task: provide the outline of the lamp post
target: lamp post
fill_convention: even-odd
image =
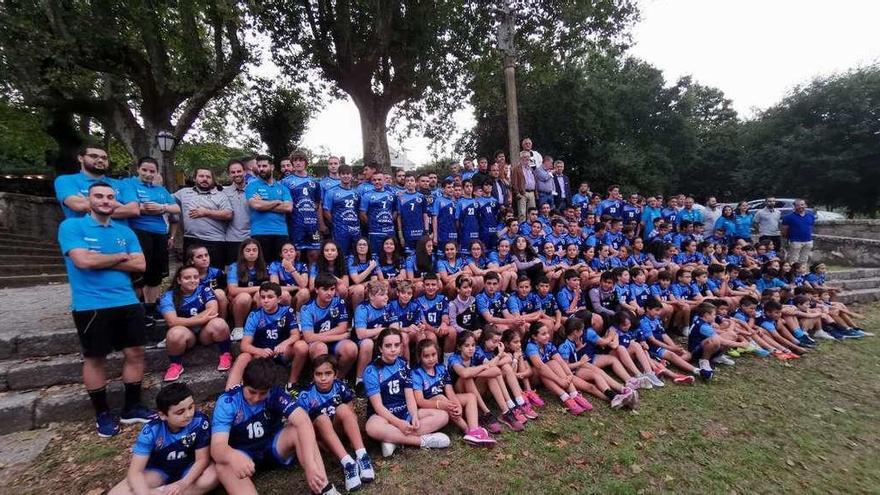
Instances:
[[[156,144],[162,154],[162,177],[164,184],[167,189],[172,191],[176,190],[176,177],[174,177],[172,167],[173,159],[171,153],[175,145],[176,140],[173,134],[166,130],[161,130],[156,135]]]

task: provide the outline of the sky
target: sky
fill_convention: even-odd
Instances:
[[[747,118],[779,101],[796,85],[809,82],[813,78],[880,61],[880,38],[877,34],[877,21],[880,17],[880,2],[872,0],[838,0],[833,2],[812,0],[641,0],[641,20],[632,30],[634,44],[630,53],[661,69],[669,84],[687,74],[702,84],[719,88],[730,98],[740,115]],[[357,108],[347,99],[330,103],[311,120],[302,144],[312,150],[324,149],[352,160],[362,155],[360,126]],[[403,153],[418,165],[434,159],[429,141],[416,136],[402,141],[389,135],[389,145]],[[474,124],[471,107],[465,105],[453,116],[459,133]],[[434,150],[451,154],[451,141],[446,149]]]

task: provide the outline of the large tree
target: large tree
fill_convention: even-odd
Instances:
[[[305,130],[309,116],[310,108],[300,91],[295,88],[285,87],[271,81],[263,79],[257,79],[249,92],[250,110],[248,121],[250,128],[258,134],[265,145],[269,153],[277,160],[290,154],[298,144]]]
[[[149,155],[160,160],[166,182],[173,188],[172,152],[163,156],[158,148],[156,136],[160,130],[170,130],[179,144],[206,104],[237,77],[248,58],[248,51],[243,40],[243,16],[235,0],[181,0],[174,2],[155,0],[127,2],[104,0],[3,0],[0,4],[0,80],[9,95],[29,106],[46,108],[65,126],[73,114],[89,116],[108,133],[116,137],[133,157]]]
[[[335,0],[268,0],[257,3],[260,25],[271,34],[274,59],[290,74],[299,74],[304,82],[329,81],[337,97],[341,92],[350,96],[359,110],[365,162],[390,163],[387,137],[389,112],[394,108],[406,123],[422,129],[430,137],[440,137],[451,129],[449,118],[470,91],[471,64],[482,58],[491,58],[500,66],[500,56],[494,51],[496,18],[493,2],[458,0]],[[572,56],[592,44],[614,44],[625,26],[635,18],[634,2],[607,0],[518,0],[510,2],[521,15],[516,38],[560,58]]]

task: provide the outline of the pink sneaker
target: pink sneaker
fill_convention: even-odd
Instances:
[[[178,380],[184,371],[184,367],[182,365],[175,363],[171,363],[167,369],[164,378],[164,382],[172,382]]]
[[[565,406],[572,415],[578,416],[582,414],[584,410],[577,402],[574,398],[570,398],[564,402]]]
[[[230,369],[233,361],[231,353],[222,353],[219,357],[219,362],[217,368],[218,371],[226,371]]]
[[[463,438],[464,441],[473,446],[486,447],[490,447],[496,444],[496,440],[490,437],[486,430],[480,427],[476,427],[468,430]]]
[[[537,407],[544,407],[545,403],[539,395],[534,391],[529,391],[524,393],[524,395],[528,400],[531,404]]]
[[[590,402],[586,400],[583,396],[579,394],[579,395],[575,396],[574,399],[581,408],[585,411],[592,411],[593,407]]]
[[[538,415],[532,408],[528,401],[527,401],[519,408],[524,416],[530,420],[537,419]]]
[[[521,409],[521,406],[517,406],[510,410],[513,414],[517,421],[524,425],[527,423],[528,419]]]

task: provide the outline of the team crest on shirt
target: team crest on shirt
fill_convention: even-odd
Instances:
[[[333,318],[337,318],[339,315],[339,310],[337,307],[333,307],[330,311],[330,316]]]
[[[196,438],[196,432],[193,432],[181,438],[181,442],[184,446],[188,448],[193,446],[195,444]]]
[[[117,237],[116,242],[119,247],[126,247],[127,245],[127,241],[125,238]]]
[[[435,303],[435,308],[438,310],[442,310],[443,306],[443,302],[442,301]]]
[[[235,424],[241,423],[244,419],[244,412],[242,411],[237,411],[235,415],[234,421],[234,425]],[[231,402],[231,401],[232,400],[228,401]]]

